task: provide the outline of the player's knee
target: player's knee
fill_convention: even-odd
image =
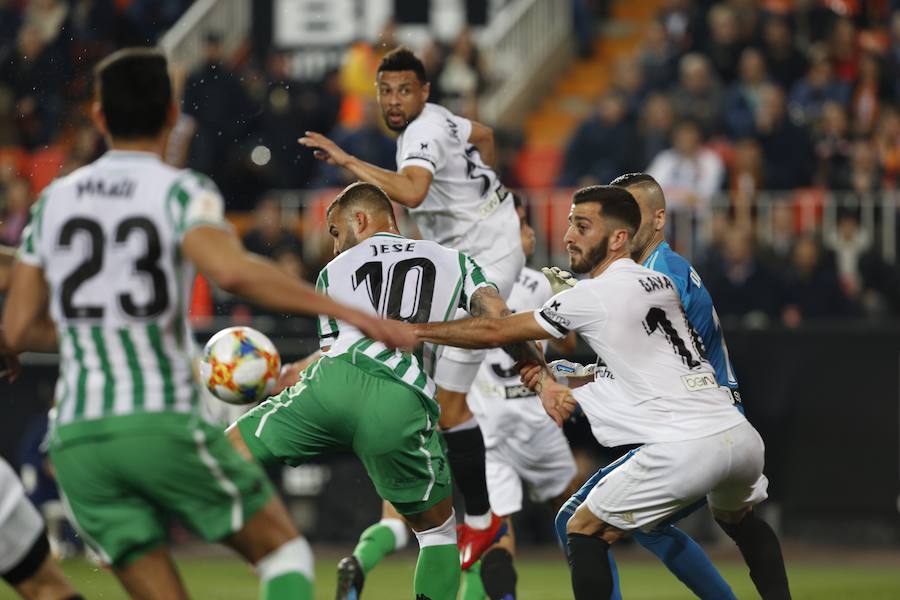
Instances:
[[[451,512],[450,516],[440,525],[427,529],[414,531],[416,537],[421,550],[422,549],[433,546],[450,545],[455,545],[457,540],[456,531],[456,524],[455,513]]]
[[[395,551],[405,548],[409,541],[409,537],[407,525],[403,520],[395,518],[382,518],[378,523],[388,528],[393,533],[395,543],[394,547]]]
[[[567,549],[567,529],[568,523],[575,509],[570,503],[565,503],[555,516],[555,529],[558,540],[563,549]]]
[[[50,556],[50,548],[45,532],[42,532],[29,549],[15,565],[7,571],[2,574],[2,578],[8,583],[13,586],[17,586],[29,580],[35,580],[34,583],[40,583],[36,579],[45,563]]]
[[[314,561],[311,549],[307,541],[301,537],[296,537],[280,546],[259,560],[255,566],[263,583],[287,573],[301,573],[309,582],[314,580]]]

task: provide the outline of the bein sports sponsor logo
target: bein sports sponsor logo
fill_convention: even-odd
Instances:
[[[556,323],[568,328],[571,323],[569,319],[560,314],[554,310],[548,309],[544,309],[541,314],[548,320]]]
[[[707,389],[719,388],[718,384],[713,373],[700,373],[681,376],[681,379],[685,387],[689,391],[697,391]]]

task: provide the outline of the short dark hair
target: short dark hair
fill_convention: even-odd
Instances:
[[[172,98],[172,89],[166,57],[161,51],[150,48],[126,48],[112,54],[98,64],[95,70],[95,81],[99,89],[100,104],[110,135],[115,138],[130,139],[151,138],[157,136],[165,125]]]
[[[657,181],[649,174],[641,172],[634,172],[621,175],[610,182],[610,185],[625,188],[640,184],[648,184],[659,185]]]
[[[399,46],[384,55],[377,69],[377,73],[385,72],[413,71],[420,83],[424,84],[428,81],[424,65],[420,59],[406,46]]]
[[[634,235],[640,226],[641,218],[640,209],[632,194],[622,187],[607,185],[594,185],[577,190],[573,197],[573,205],[589,202],[595,202],[601,205],[601,214],[604,218],[617,220],[630,230],[630,235]]]
[[[385,212],[393,223],[394,218],[393,209],[388,195],[378,186],[367,182],[359,181],[348,186],[332,201],[327,210],[326,215],[330,215],[336,208],[344,209],[350,207],[360,207],[379,212]]]

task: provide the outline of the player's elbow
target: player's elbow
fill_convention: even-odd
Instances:
[[[246,285],[247,279],[245,270],[236,264],[223,264],[212,266],[203,273],[220,288],[230,293],[239,294]]]
[[[2,326],[2,342],[12,353],[16,354],[25,351],[26,331],[27,327],[22,326],[22,320],[16,320],[4,319]]]
[[[418,208],[424,201],[427,196],[428,188],[427,186],[423,188],[415,187],[405,196],[403,204],[409,208]]]

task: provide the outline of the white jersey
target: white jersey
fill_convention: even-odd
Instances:
[[[614,261],[599,277],[578,282],[576,286],[553,297],[534,316],[538,323],[554,337],[562,337],[572,330],[577,331],[598,355],[598,367],[594,381],[572,391],[589,419],[594,435],[601,444],[610,446],[691,440],[715,434],[743,422],[744,418],[734,407],[730,393],[718,386],[713,368],[706,359],[702,341],[685,317],[676,287],[667,276],[638,265],[629,258]]]
[[[50,313],[57,325],[60,345],[60,375],[57,387],[57,426],[135,413],[194,413],[198,401],[192,370],[193,341],[187,319],[188,298],[195,269],[181,256],[180,245],[186,232],[199,224],[226,227],[222,198],[211,180],[193,171],[175,169],[163,163],[156,155],[142,152],[109,151],[98,160],[49,185],[35,206],[18,255],[21,262],[42,268],[50,291]]]
[[[476,147],[468,142],[472,127],[470,120],[455,115],[440,105],[427,103],[418,117],[411,122],[398,138],[396,160],[398,171],[408,166],[424,167],[434,175],[427,196],[420,206],[409,211],[424,238],[466,253],[485,268],[513,252],[522,253],[519,223],[511,195],[502,184],[493,170],[484,163]]]
[[[513,359],[501,349],[491,349],[480,366],[477,377],[467,398],[469,407],[479,423],[486,447],[493,447],[512,437],[526,443],[531,438],[534,431],[552,422],[544,410],[540,401],[535,393],[522,384]],[[549,281],[542,273],[526,267],[520,272],[507,301],[509,308],[515,312],[525,312],[539,308],[553,295]]]
[[[463,253],[426,240],[413,240],[389,233],[378,233],[336,256],[320,273],[316,285],[319,291],[340,302],[381,317],[417,323],[448,321],[455,315],[457,307],[468,311],[473,292],[488,284],[477,264]],[[430,398],[434,398],[436,388],[432,378],[437,349],[436,345],[426,344],[415,354],[389,349],[382,343],[370,339],[354,326],[322,315],[318,321],[320,344],[326,356],[347,355],[354,364],[391,376],[415,388]]]

